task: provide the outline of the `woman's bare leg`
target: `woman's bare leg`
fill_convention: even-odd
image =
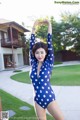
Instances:
[[[39,105],[35,102],[36,113],[38,118],[38,120],[46,120],[46,110],[44,109]]]
[[[52,101],[51,104],[50,102],[47,108],[49,112],[55,119],[56,120],[64,120],[63,114],[62,113],[56,101]]]
[[[0,99],[0,120],[1,120],[1,113],[2,109],[1,98]]]

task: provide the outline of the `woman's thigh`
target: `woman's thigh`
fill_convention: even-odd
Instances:
[[[35,102],[35,108],[38,119],[39,120],[46,120],[46,110],[44,109],[39,105]]]
[[[64,120],[63,114],[62,113],[56,101],[52,101],[51,104],[50,102],[47,108],[50,114],[57,120]]]

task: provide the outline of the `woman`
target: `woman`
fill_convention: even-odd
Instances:
[[[57,104],[55,99],[55,95],[51,87],[50,82],[51,73],[53,68],[54,57],[52,43],[52,28],[51,24],[48,20],[44,20],[41,22],[40,22],[37,20],[34,24],[32,30],[31,38],[30,43],[30,60],[32,61],[30,61],[32,68],[31,67],[30,78],[31,78],[35,93],[35,99],[34,97],[35,102],[35,106],[37,115],[38,116],[38,120],[46,120],[46,109],[48,110],[51,115],[56,119],[54,120],[64,120],[63,116]],[[35,29],[37,25],[41,25],[42,24],[47,24],[48,26],[48,27],[47,44],[46,44],[42,42],[35,43]]]
[[[0,99],[0,120],[1,120],[1,113],[2,109],[1,98]]]

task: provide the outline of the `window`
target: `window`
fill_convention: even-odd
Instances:
[[[1,45],[1,31],[0,33],[0,47]]]
[[[18,33],[18,38],[21,42],[22,38],[20,34],[19,35]]]
[[[7,32],[4,32],[4,36],[5,42],[8,42],[9,41],[8,38]]]

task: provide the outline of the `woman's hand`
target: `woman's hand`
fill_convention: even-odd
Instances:
[[[48,33],[52,34],[52,27],[50,21],[47,19],[45,19],[41,21],[40,20],[36,20],[33,26],[32,31],[33,35],[35,32],[36,26],[41,25],[48,25]]]
[[[36,26],[41,25],[40,21],[38,20],[37,19],[34,23],[32,30],[33,35],[35,32]]]
[[[48,33],[52,34],[52,27],[51,23],[48,19],[44,19],[43,22],[43,24],[48,25]]]
[[[44,25],[49,25],[50,23],[51,22],[47,19],[45,19],[39,22]]]

